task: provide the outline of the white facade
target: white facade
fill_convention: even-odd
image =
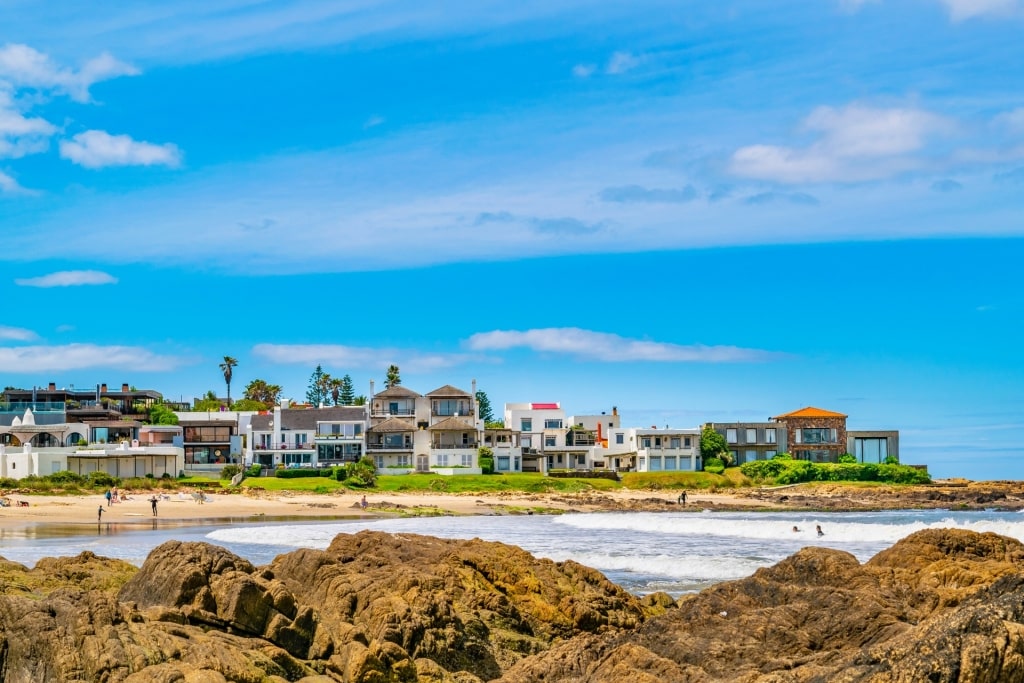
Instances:
[[[44,476],[63,471],[69,471],[85,476],[95,471],[104,472],[118,478],[145,477],[149,474],[158,479],[164,476],[175,477],[184,469],[184,452],[182,448],[169,446],[132,447],[126,444],[84,447],[38,448],[27,444],[20,447],[6,447],[0,444],[0,477],[20,479],[30,476]]]

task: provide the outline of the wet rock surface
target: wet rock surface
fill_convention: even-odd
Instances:
[[[14,683],[33,681],[300,682],[426,682],[441,683],[563,681],[593,682],[736,681],[764,683],[828,681],[978,681],[1024,681],[1024,544],[1001,536],[954,530],[929,530],[914,534],[862,564],[846,552],[810,547],[744,580],[725,583],[676,601],[661,593],[639,598],[624,592],[597,572],[572,562],[553,563],[504,544],[371,532],[337,536],[326,550],[296,550],[260,567],[210,544],[170,542],[155,548],[141,568],[83,553],[79,557],[42,560],[35,569],[0,561],[0,679]]]

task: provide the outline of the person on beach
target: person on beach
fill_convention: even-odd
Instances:
[[[158,500],[155,494],[150,499],[152,514],[154,517],[157,516],[157,506]]]
[[[686,503],[687,495],[685,490],[679,494],[678,501],[679,505],[685,505]]]
[[[110,489],[107,489],[104,495],[106,500],[107,506],[108,507],[110,507],[112,499],[112,493]]]
[[[361,507],[364,511],[367,508],[368,504],[367,500],[365,495],[363,495],[361,501]]]
[[[102,515],[104,511],[104,507],[101,504],[98,508],[98,523],[101,523],[102,519]]]
[[[824,533],[820,525],[816,525],[816,530],[817,534],[819,537],[824,536]]]

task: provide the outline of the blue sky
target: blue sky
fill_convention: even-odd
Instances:
[[[693,426],[705,421],[762,419],[809,404],[846,412],[852,429],[899,428],[904,461],[927,463],[935,475],[1024,479],[1024,385],[1020,351],[1024,239],[1024,51],[1024,0],[630,1],[411,3],[394,0],[109,2],[98,8],[0,0],[0,298],[0,375],[7,386],[132,384],[187,398],[224,387],[217,365],[225,354],[238,358],[233,395],[254,377],[283,385],[287,396],[302,398],[313,366],[352,376],[363,393],[391,362],[400,364],[405,384],[420,391],[477,380],[494,402],[558,400],[571,415],[619,408],[627,425]]]

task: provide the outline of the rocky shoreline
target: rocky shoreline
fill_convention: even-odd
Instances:
[[[746,579],[721,584],[677,600],[661,592],[640,599],[578,563],[545,561],[507,544],[366,531],[337,536],[326,550],[296,550],[260,568],[215,545],[172,541],[155,548],[141,568],[82,552],[78,557],[41,560],[34,569],[0,560],[0,680],[17,683],[33,681],[199,683],[359,682],[454,683],[560,681],[584,683],[726,681],[765,683],[828,681],[1024,681],[1024,544],[1002,536],[955,530],[918,531],[862,565],[846,552],[812,546]]]

